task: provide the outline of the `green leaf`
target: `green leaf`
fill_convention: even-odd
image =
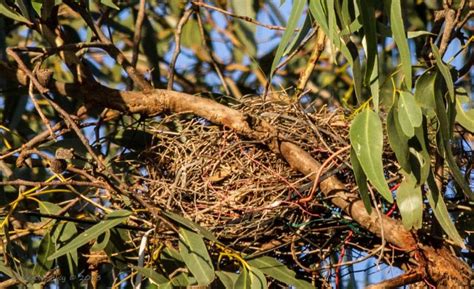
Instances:
[[[239,276],[238,274],[230,272],[222,271],[216,271],[215,273],[226,289],[233,289],[236,282]]]
[[[383,145],[383,133],[382,124],[377,114],[371,110],[365,110],[358,114],[353,121],[350,128],[350,138],[352,147],[367,177],[371,183],[386,200],[393,203],[393,198],[391,193],[385,180],[382,161]]]
[[[37,254],[36,262],[33,269],[32,274],[34,276],[41,276],[45,274],[51,267],[54,261],[46,259],[51,255],[52,255],[55,250],[55,245],[50,235],[50,231],[43,235],[43,238],[38,249]]]
[[[135,266],[132,266],[133,269],[147,278],[149,278],[152,282],[156,284],[160,284],[165,283],[171,281],[161,274],[157,273],[156,271],[151,268],[147,268]]]
[[[462,248],[466,248],[466,247],[462,238],[459,234],[451,219],[442,195],[440,193],[436,184],[433,172],[430,172],[428,177],[427,182],[429,189],[426,193],[427,198],[430,205],[436,218],[443,229],[446,233],[451,239],[454,243]]]
[[[414,97],[410,92],[401,91],[399,95],[398,108],[398,121],[402,130],[404,134],[410,138],[414,136],[414,128],[419,127],[422,122],[422,113],[421,109],[415,101]]]
[[[235,289],[251,289],[250,276],[249,271],[244,267],[240,269],[242,270],[241,271],[237,280],[234,286]]]
[[[357,0],[357,4],[361,17],[363,25],[364,33],[366,44],[366,55],[367,59],[366,68],[366,77],[365,75],[366,84],[371,83],[369,82],[372,77],[373,70],[376,69],[378,70],[378,67],[374,67],[378,56],[377,47],[376,24],[374,2],[373,0]]]
[[[454,100],[455,96],[454,89],[454,85],[450,70],[446,64],[442,61],[442,57],[439,53],[438,48],[432,42],[431,44],[431,48],[436,60],[436,64],[440,72],[445,80],[451,100],[455,101]]]
[[[100,2],[104,5],[117,10],[121,10],[120,9],[113,1],[114,0],[100,0]]]
[[[288,268],[283,264],[271,257],[267,256],[260,257],[246,260],[250,266],[258,269],[266,275],[271,277],[289,286],[293,286],[299,289],[315,289],[312,285],[306,281],[298,279],[296,279],[296,273]]]
[[[399,51],[402,69],[404,76],[404,81],[408,89],[411,90],[412,86],[412,73],[411,56],[405,31],[402,12],[401,9],[401,0],[390,0],[390,19],[392,34]]]
[[[405,228],[409,231],[412,227],[419,230],[422,226],[423,204],[422,196],[421,187],[417,185],[416,179],[414,176],[404,173],[405,177],[401,184],[397,190],[397,199],[398,207],[400,211],[402,218],[402,222]]]
[[[108,230],[118,225],[127,219],[131,214],[131,212],[124,210],[119,210],[111,213],[106,216],[106,219],[93,226],[82,233],[67,244],[48,257],[48,260],[53,260],[57,258],[73,251],[86,244],[90,241],[97,238]]]
[[[257,48],[255,38],[256,27],[255,24],[248,22],[243,20],[237,19],[237,24],[235,28],[236,35],[239,39],[244,45],[247,50],[248,54],[253,57],[257,54]],[[252,18],[256,18],[256,13],[253,4],[253,0],[231,0],[232,7],[234,11],[237,15],[244,16]]]
[[[367,178],[358,160],[354,150],[351,147],[350,157],[352,168],[359,191],[361,198],[368,213],[370,214],[372,210],[369,193],[368,190],[367,182]]]
[[[266,278],[262,272],[259,269],[252,267],[249,268],[250,282],[250,288],[253,289],[267,289],[267,283]]]
[[[271,66],[270,80],[273,76],[275,68],[280,61],[286,48],[288,45],[296,27],[297,27],[298,21],[302,16],[303,10],[306,5],[306,1],[296,1],[293,6],[291,11],[286,29],[282,36],[281,40],[276,51],[276,53]],[[237,5],[242,5],[241,3]]]
[[[436,71],[426,70],[417,80],[415,86],[415,91],[414,96],[416,101],[422,109],[425,115],[430,119],[434,114],[436,107],[434,92],[437,73]]]
[[[392,150],[395,154],[398,161],[400,165],[405,171],[410,172],[411,170],[409,163],[409,157],[408,138],[401,130],[398,120],[398,113],[396,107],[398,100],[395,100],[396,103],[394,105],[390,110],[387,116],[387,131],[389,143]]]
[[[439,130],[437,134],[437,139],[441,139],[438,143],[438,150],[441,156],[445,158],[450,169],[452,175],[457,184],[461,187],[462,191],[470,200],[474,200],[474,195],[470,188],[469,184],[468,184],[456,163],[455,159],[452,152],[451,143],[453,131],[454,114],[455,112],[453,108],[454,104],[448,99],[446,99],[447,103],[447,109],[443,99],[443,88],[437,80],[434,91],[436,106],[436,113],[439,123]]]
[[[202,237],[198,234],[186,228],[182,227],[179,229],[180,235],[179,250],[182,257],[186,265],[196,279],[199,285],[207,285],[211,283],[215,278],[214,270],[211,259],[209,255],[205,244]]]
[[[466,129],[472,133],[474,133],[474,109],[472,108],[466,110],[462,107],[465,105],[468,105],[470,102],[469,96],[468,98],[467,93],[463,88],[458,88],[456,92],[460,91],[461,92],[457,93],[456,104],[456,122],[457,122]]]
[[[14,20],[17,21],[29,24],[33,24],[27,19],[23,16],[18,13],[9,6],[8,7],[7,1],[4,0],[0,0],[0,14],[4,15],[6,17]]]
[[[175,213],[168,211],[163,211],[162,214],[166,216],[171,222],[176,223],[194,231],[195,232],[199,233],[201,235],[205,238],[211,241],[218,242],[217,238],[209,231],[201,226]]]

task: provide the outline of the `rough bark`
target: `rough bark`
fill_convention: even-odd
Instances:
[[[179,92],[155,89],[143,92],[133,91],[119,91],[97,84],[82,86],[51,81],[47,87],[52,91],[60,95],[77,98],[83,98],[86,104],[93,106],[100,106],[117,110],[123,113],[137,113],[145,115],[153,115],[167,111],[179,113],[188,112],[207,119],[212,122],[228,127],[243,135],[265,143],[274,152],[279,154],[289,163],[291,167],[306,175],[314,176],[320,167],[320,163],[314,159],[311,155],[293,143],[278,140],[278,131],[267,123],[254,117],[245,115],[238,111],[211,100]],[[403,250],[418,261],[419,268],[423,273],[416,276],[423,276],[439,288],[469,288],[472,271],[466,264],[452,254],[447,247],[435,248],[428,246],[418,245],[416,239],[411,232],[406,230],[401,222],[382,215],[381,219],[373,209],[371,215],[366,211],[362,201],[355,194],[350,194],[336,177],[331,177],[320,183],[321,192],[331,198],[332,203],[341,209],[361,226],[391,244]],[[29,83],[27,77],[21,70],[10,67],[0,61],[0,73],[6,77],[14,80],[25,86]],[[415,278],[409,282],[422,281]]]

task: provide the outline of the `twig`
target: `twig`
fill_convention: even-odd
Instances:
[[[250,17],[246,16],[237,15],[222,9],[206,4],[207,3],[192,1],[194,2],[190,2],[194,5],[210,9],[221,13],[226,15],[246,21],[254,24],[260,26],[273,30],[277,30],[284,31],[286,30],[286,28],[281,26],[264,24]]]
[[[138,13],[135,25],[135,31],[133,39],[133,48],[131,64],[135,69],[138,59],[138,55],[141,37],[141,34],[144,20],[145,16],[145,8],[146,0],[140,0]]]
[[[314,179],[312,188],[311,189],[310,194],[306,197],[299,200],[298,203],[305,203],[313,199],[314,196],[316,192],[316,188],[318,187],[320,178],[324,169],[325,169],[332,160],[342,153],[346,151],[352,147],[349,145],[340,149],[329,157],[320,167]]]
[[[396,288],[410,284],[412,284],[423,280],[425,274],[420,270],[413,270],[415,271],[410,271],[406,273],[391,279],[383,281],[379,283],[366,287],[366,289],[387,289]]]
[[[173,89],[174,75],[175,67],[178,56],[181,50],[181,35],[183,26],[185,25],[194,11],[192,8],[188,8],[190,9],[185,10],[177,25],[175,33],[175,46],[172,58],[171,59],[169,67],[169,78],[167,87],[168,91]]]
[[[296,93],[294,99],[297,100],[302,94],[315,67],[318,60],[321,55],[322,51],[324,50],[326,38],[325,34],[321,28],[319,27],[317,30],[316,43],[311,55],[306,66],[299,79],[296,88]]]

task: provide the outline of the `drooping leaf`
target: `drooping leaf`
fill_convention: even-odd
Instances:
[[[456,122],[457,122],[466,129],[471,132],[474,133],[474,109],[470,108],[466,110],[466,109],[462,106],[470,104],[470,100],[465,91],[464,88],[458,88],[457,90],[456,105]]]
[[[37,252],[37,256],[35,265],[32,272],[32,276],[41,276],[47,272],[51,267],[54,261],[46,259],[55,251],[55,246],[53,241],[50,235],[50,232],[47,232],[43,237]]]
[[[248,54],[253,57],[257,54],[257,47],[255,38],[256,26],[252,23],[245,21],[241,20],[237,20],[237,24],[235,27],[235,31],[238,38],[243,43]],[[253,0],[231,0],[232,7],[237,15],[244,16],[252,18],[256,18],[256,13],[253,4]]]
[[[452,152],[451,142],[453,133],[454,117],[454,104],[449,99],[445,99],[446,103],[445,105],[443,94],[445,90],[440,82],[441,81],[436,81],[434,91],[436,107],[436,114],[439,124],[439,129],[437,134],[438,150],[441,156],[445,158],[450,169],[452,175],[457,184],[461,187],[462,191],[470,200],[474,200],[474,194],[471,190],[469,185],[465,179],[458,166]]]
[[[367,61],[366,66],[366,70],[365,83],[368,84],[372,77],[371,77],[374,69],[379,69],[375,66],[377,57],[378,58],[377,47],[376,24],[374,2],[373,0],[361,1],[363,0],[358,0],[357,3],[362,20],[366,45],[365,45]],[[378,73],[375,74],[378,75]]]
[[[410,172],[411,170],[409,163],[409,158],[408,137],[402,133],[398,119],[398,113],[396,107],[394,107],[398,105],[398,99],[395,104],[390,110],[387,116],[387,130],[388,138],[390,146],[395,154],[398,161],[400,165],[405,171]]]
[[[274,71],[277,65],[280,61],[283,56],[283,54],[287,47],[293,34],[298,22],[302,15],[304,7],[306,6],[306,1],[296,1],[292,8],[286,29],[282,36],[281,40],[276,51],[276,53],[271,66],[270,79],[271,79],[275,71]]]
[[[442,195],[440,193],[436,184],[435,179],[433,172],[430,172],[427,180],[427,184],[429,188],[426,193],[427,198],[430,205],[436,218],[443,229],[450,238],[454,243],[462,248],[466,248],[462,238],[459,234],[451,219]]]
[[[106,219],[93,226],[82,233],[67,244],[48,257],[48,260],[53,260],[59,257],[76,250],[80,247],[86,244],[90,241],[97,238],[106,231],[118,225],[124,221],[130,216],[131,212],[124,210],[119,210],[111,213],[106,216]]]
[[[402,221],[404,226],[409,231],[412,227],[416,229],[420,229],[422,225],[423,205],[421,187],[417,184],[416,179],[414,176],[405,173],[405,177],[401,184],[397,190],[397,203],[402,217]]]
[[[180,235],[179,250],[182,257],[186,265],[196,279],[199,285],[208,285],[214,280],[215,276],[213,265],[205,244],[202,237],[198,234],[186,228],[182,227],[179,229]]]
[[[398,106],[398,121],[402,130],[404,134],[410,138],[414,136],[414,129],[420,126],[422,122],[422,113],[421,109],[415,101],[414,96],[408,92],[401,91],[399,95]]]
[[[437,71],[427,70],[417,79],[415,86],[415,91],[414,95],[416,103],[421,107],[425,115],[430,119],[434,114],[436,107],[435,99],[434,94],[435,84],[437,75]]]
[[[361,166],[353,149],[352,147],[351,149],[350,158],[356,182],[359,189],[359,191],[361,198],[368,213],[370,214],[372,210],[369,193],[367,185],[367,178]]]
[[[350,138],[352,147],[367,177],[371,183],[386,200],[393,203],[393,198],[391,193],[385,180],[382,161],[383,145],[383,133],[382,124],[377,114],[371,110],[365,110],[358,114],[353,121],[350,128]]]
[[[437,46],[432,43],[431,44],[431,48],[436,60],[436,64],[439,70],[445,81],[446,85],[448,89],[448,92],[452,100],[454,101],[455,96],[453,79],[452,78],[449,67],[442,61],[442,57],[439,53]]]
[[[402,70],[404,77],[404,81],[406,85],[407,89],[411,90],[412,86],[412,74],[411,55],[408,44],[407,37],[405,30],[403,17],[401,7],[401,0],[390,0],[390,19],[392,34],[398,49],[400,56]]]
[[[431,163],[430,154],[428,150],[428,142],[427,134],[426,121],[425,124],[415,129],[415,137],[411,139],[409,143],[410,147],[410,164],[413,173],[417,179],[417,184],[421,185],[425,183],[431,169]],[[414,161],[413,158],[417,158],[416,159],[418,166],[414,165]]]
[[[296,288],[301,289],[315,289],[312,285],[304,280],[296,279],[296,273],[288,268],[283,264],[271,257],[267,256],[260,257],[246,260],[250,266],[254,267],[258,269],[265,274],[283,283]]]

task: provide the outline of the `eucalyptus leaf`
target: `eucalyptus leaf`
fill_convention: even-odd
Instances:
[[[264,274],[273,278],[289,286],[300,289],[315,289],[309,282],[302,280],[296,278],[296,273],[288,268],[277,260],[269,256],[264,256],[256,258],[246,260],[249,265],[260,270]]]
[[[422,113],[421,109],[415,101],[414,97],[410,92],[401,91],[399,95],[398,106],[398,121],[402,130],[404,134],[410,138],[414,136],[414,129],[420,126],[422,122]]]
[[[450,97],[454,102],[455,94],[454,89],[454,85],[450,70],[448,66],[442,61],[442,57],[439,53],[437,46],[432,43],[431,44],[431,48],[436,60],[436,64],[438,68],[446,83]]]
[[[53,260],[66,254],[76,250],[80,247],[86,244],[90,241],[97,238],[108,230],[118,225],[124,221],[130,216],[131,212],[124,210],[119,210],[111,213],[106,216],[106,219],[93,226],[82,233],[67,244],[48,257],[48,260]]]
[[[290,42],[291,38],[294,33],[294,31],[297,26],[298,20],[302,17],[303,10],[306,5],[306,1],[296,1],[292,8],[286,29],[282,36],[281,40],[276,51],[276,53],[271,66],[270,79],[272,78],[276,67],[280,61],[286,48]]]
[[[407,89],[411,90],[412,86],[412,74],[411,55],[404,26],[404,19],[401,8],[401,0],[390,0],[390,19],[392,34],[396,44],[399,51],[402,69],[404,77],[404,81],[406,85]]]
[[[463,106],[467,105],[471,102],[467,94],[463,88],[459,88],[459,91],[464,91],[464,93],[457,95],[456,102],[456,122],[457,122],[466,129],[472,133],[474,133],[474,109],[472,108],[465,109]]]
[[[418,185],[414,176],[405,173],[405,177],[397,190],[397,202],[402,218],[402,222],[405,228],[409,231],[411,228],[420,229],[422,226],[423,204],[421,189],[422,188]]]
[[[391,108],[387,116],[386,125],[387,123],[387,133],[390,146],[396,157],[400,165],[405,171],[410,172],[411,170],[409,162],[409,153],[408,142],[409,138],[403,133],[400,127],[398,120],[398,115],[397,108],[395,107],[398,103],[397,99],[394,107]]]
[[[250,275],[248,269],[244,267],[242,267],[238,278],[235,283],[234,288],[235,289],[253,289],[251,286],[250,279]]]
[[[372,210],[368,188],[367,183],[367,178],[361,166],[353,148],[351,148],[350,157],[352,168],[359,191],[361,198],[368,213],[370,214]]]
[[[237,273],[222,271],[216,271],[215,273],[216,275],[224,286],[225,288],[226,289],[233,289],[236,282],[239,276]]]
[[[252,267],[249,268],[250,282],[250,288],[253,289],[266,289],[268,288],[266,278],[264,274],[259,269]]]
[[[385,199],[390,202],[393,202],[393,198],[386,181],[385,180],[382,160],[383,146],[383,133],[382,124],[378,115],[371,110],[365,110],[358,114],[353,121],[350,128],[350,138],[352,147],[366,175],[370,182]]]
[[[462,248],[466,248],[466,247],[462,238],[459,234],[450,216],[445,203],[443,197],[440,193],[436,184],[433,172],[430,172],[427,180],[427,184],[429,188],[426,193],[427,198],[430,205],[436,218],[443,229],[453,242],[458,246]]]
[[[215,279],[215,275],[213,265],[205,244],[202,237],[198,234],[186,228],[182,227],[179,230],[180,235],[179,250],[182,257],[186,265],[196,279],[199,285],[208,285]]]

